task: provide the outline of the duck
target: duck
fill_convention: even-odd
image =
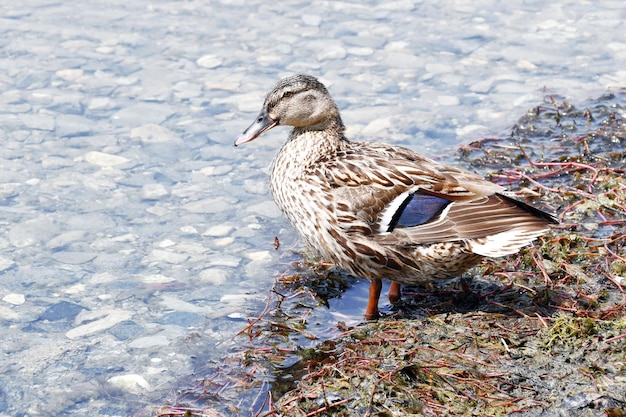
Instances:
[[[281,79],[266,95],[261,111],[251,125],[236,138],[234,145],[240,146],[254,140],[275,127],[288,125],[293,129],[271,164],[269,179],[271,193],[277,205],[306,244],[327,261],[354,276],[370,279],[369,297],[365,311],[365,320],[380,318],[379,303],[383,279],[390,280],[388,297],[392,304],[400,300],[402,287],[429,284],[435,281],[458,277],[486,257],[500,257],[513,254],[545,233],[558,221],[553,215],[513,198],[512,193],[474,173],[438,162],[405,147],[373,142],[352,141],[347,139],[339,108],[323,83],[312,75],[298,74]]]

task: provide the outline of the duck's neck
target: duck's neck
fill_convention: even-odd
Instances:
[[[344,141],[346,140],[344,135],[345,127],[339,115],[336,117],[314,126],[300,127],[295,127],[291,132],[285,146],[294,147],[303,155],[317,158],[322,155],[333,153],[342,146]]]

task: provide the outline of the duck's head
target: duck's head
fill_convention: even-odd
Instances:
[[[285,78],[278,82],[267,95],[261,111],[255,120],[235,141],[236,146],[252,141],[267,131],[278,125],[285,125],[300,128],[312,128],[323,129],[328,122],[339,119],[339,111],[334,101],[323,84],[314,77],[309,75],[300,74]]]

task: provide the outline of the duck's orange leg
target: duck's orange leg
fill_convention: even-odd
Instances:
[[[394,303],[401,299],[401,285],[398,283],[392,281],[390,286],[388,295],[389,297],[389,302]]]
[[[378,303],[380,295],[382,288],[382,281],[379,279],[372,279],[370,284],[369,291],[369,298],[367,307],[365,313],[365,318],[368,320],[373,320],[379,317]]]

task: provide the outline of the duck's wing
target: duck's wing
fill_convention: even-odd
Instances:
[[[433,161],[407,149],[383,145],[361,144],[356,143],[326,165],[325,175],[332,186],[337,217],[347,233],[365,233],[382,244],[406,245],[425,244],[462,240],[471,241],[476,247],[475,252],[489,256],[497,256],[514,252],[547,230],[547,224],[555,222],[550,215],[503,195],[504,189],[500,186],[485,180],[478,175]]]

